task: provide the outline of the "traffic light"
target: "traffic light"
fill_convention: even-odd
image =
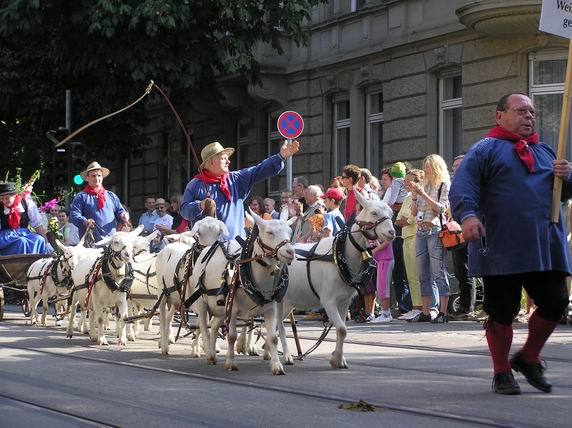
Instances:
[[[80,174],[88,163],[88,158],[89,154],[83,142],[71,142],[71,172],[70,174],[74,184],[79,186],[83,183],[83,179],[82,179]]]

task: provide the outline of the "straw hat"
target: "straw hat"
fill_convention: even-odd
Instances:
[[[103,178],[107,177],[110,173],[110,169],[101,166],[98,162],[94,161],[88,165],[85,171],[81,172],[81,177],[86,181],[87,181],[87,177],[89,172],[93,170],[97,170],[98,169],[102,171]]]
[[[0,182],[0,196],[6,195],[15,194],[17,193],[16,188],[16,186],[14,182]]]
[[[202,162],[200,166],[202,168],[204,168],[206,162],[213,157],[221,153],[221,152],[225,152],[229,157],[234,153],[234,148],[225,148],[218,142],[213,142],[204,147],[201,151],[201,156]]]

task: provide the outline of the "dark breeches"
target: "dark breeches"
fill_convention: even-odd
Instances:
[[[544,271],[542,272],[532,272],[508,275],[488,276],[483,277],[484,289],[484,309],[491,319],[502,324],[511,325],[520,308],[521,292],[523,287],[537,307],[538,314],[545,319],[557,322],[562,318],[563,313],[569,302],[569,298],[564,273],[555,271]]]

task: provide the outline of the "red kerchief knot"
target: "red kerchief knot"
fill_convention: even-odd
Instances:
[[[228,186],[228,173],[223,174],[218,176],[214,174],[207,170],[203,170],[194,177],[206,184],[219,184],[222,192],[225,196],[226,200],[230,202],[231,198],[230,188]]]
[[[529,147],[530,144],[534,145],[539,143],[538,133],[535,133],[528,137],[524,138],[505,129],[499,126],[495,126],[486,136],[487,137],[509,141],[514,143],[515,152],[525,165],[530,173],[534,173],[534,158],[532,152]]]
[[[98,190],[96,190],[92,187],[88,185],[84,187],[83,191],[88,194],[97,197],[97,204],[98,210],[102,210],[105,205],[106,199],[105,193],[106,189],[102,187]]]
[[[13,204],[9,208],[10,211],[8,217],[8,224],[11,229],[16,229],[20,227],[21,214],[18,210],[18,208],[22,199],[22,195],[20,194],[15,196]]]

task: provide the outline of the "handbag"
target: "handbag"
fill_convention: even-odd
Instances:
[[[463,236],[461,227],[455,220],[450,219],[443,224],[443,216],[439,214],[439,218],[441,225],[441,230],[438,236],[441,241],[444,248],[450,251],[458,249],[463,248],[466,244],[465,240]],[[438,192],[438,199],[439,201],[443,184],[442,182]]]

